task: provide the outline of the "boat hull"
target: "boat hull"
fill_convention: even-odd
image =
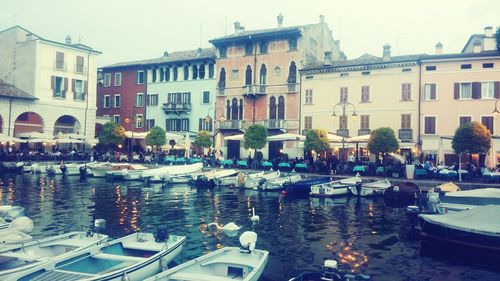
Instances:
[[[303,194],[308,195],[311,191],[311,187],[312,185],[325,183],[330,181],[330,177],[321,177],[319,178],[302,180],[294,183],[285,183],[283,186],[287,194]]]

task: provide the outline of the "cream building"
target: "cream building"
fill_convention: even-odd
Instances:
[[[72,43],[70,36],[66,37],[65,43],[45,39],[19,26],[0,31],[0,79],[12,85],[30,95],[34,99],[2,99],[0,103],[0,132],[12,136],[18,136],[23,133],[36,132],[51,136],[60,132],[80,134],[88,138],[94,138],[95,130],[96,106],[96,57],[101,53],[80,43]]]
[[[420,68],[418,62],[419,56],[415,55],[403,56],[391,56],[391,50],[389,45],[385,45],[383,49],[383,57],[378,57],[366,54],[356,59],[332,62],[327,52],[324,64],[307,67],[301,70],[302,87],[301,92],[301,131],[308,129],[323,129],[338,135],[348,137],[367,135],[373,130],[382,127],[389,127],[393,129],[400,143],[402,154],[408,156],[417,146],[418,140],[418,130],[419,78]],[[347,153],[339,153],[338,149],[343,145],[339,143],[332,145],[335,153],[343,158],[347,158]],[[350,144],[352,154],[354,145]],[[347,117],[343,117],[344,108]],[[337,116],[332,120],[333,112]],[[363,148],[366,144],[360,144]]]

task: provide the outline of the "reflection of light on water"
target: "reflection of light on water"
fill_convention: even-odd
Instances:
[[[354,250],[353,243],[351,242],[342,242],[332,241],[325,246],[327,250],[331,252],[336,255],[337,259],[341,265],[348,267],[351,272],[356,272],[364,265],[368,263],[368,256],[363,252]]]
[[[139,214],[138,207],[138,203],[140,203],[136,200],[131,202],[133,206],[132,209],[132,216],[130,221],[130,225],[135,232],[140,231],[140,227],[137,225]]]
[[[369,217],[373,217],[374,215],[374,208],[373,204],[368,204],[368,213]]]
[[[15,197],[14,194],[15,189],[14,188],[14,184],[13,179],[9,178],[11,179],[8,179],[8,195],[7,197],[9,201],[13,202]]]

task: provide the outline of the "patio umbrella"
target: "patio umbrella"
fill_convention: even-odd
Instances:
[[[221,133],[217,133],[215,137],[215,140],[214,147],[217,152],[218,154],[220,150],[222,145],[222,135]]]
[[[329,142],[342,142],[344,138],[341,136],[335,135],[337,134],[328,133],[327,136]]]
[[[485,162],[486,167],[491,168],[496,168],[497,162],[497,158],[496,147],[494,139],[491,139],[491,145],[489,150],[487,153],[485,161],[486,163]]]
[[[305,136],[296,134],[288,133],[283,133],[285,134],[280,134],[272,136],[267,137],[267,141],[303,141],[307,138]]]
[[[356,137],[347,138],[346,141],[349,142],[368,142],[369,138],[370,138],[370,134],[366,134],[368,135],[354,136]]]
[[[84,140],[76,139],[56,139],[53,141],[57,144],[73,144],[84,143]]]
[[[13,142],[24,143],[27,141],[22,139],[13,137],[12,136],[8,136],[4,134],[0,133],[0,142]]]
[[[444,155],[443,140],[444,139],[440,138],[438,146],[438,150],[437,155],[436,164],[438,164],[442,162],[444,165]]]
[[[191,151],[190,146],[191,148],[191,143],[190,139],[189,132],[186,132],[185,139],[185,153],[184,157],[186,158],[190,158],[190,153]]]
[[[183,140],[184,139],[184,135],[183,137],[182,135],[169,132],[166,132],[166,136],[167,144],[168,144],[170,140],[175,140],[173,141],[179,142]]]
[[[127,138],[138,139],[145,139],[149,132],[137,132],[127,131],[126,130],[125,135]]]
[[[17,134],[17,137],[25,137],[29,139],[41,139],[51,140],[55,137],[52,135],[46,134],[38,132],[28,132],[24,133],[21,133]],[[31,140],[28,140],[28,141],[29,142]]]

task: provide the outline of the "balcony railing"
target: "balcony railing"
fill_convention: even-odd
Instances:
[[[222,87],[217,87],[217,96],[232,96],[251,95],[256,96],[284,94],[296,94],[300,90],[299,83],[292,83],[290,84],[269,84],[263,85],[255,84],[242,86]]]
[[[215,125],[216,129],[236,129],[238,130],[243,129],[244,123],[244,121],[242,120],[227,120],[223,122],[216,122]]]
[[[404,142],[405,141],[412,141],[413,137],[412,138],[413,132],[413,130],[411,129],[399,129],[399,139]]]
[[[217,88],[217,95],[220,96],[225,96],[225,90],[227,89],[223,88]]]
[[[359,129],[358,132],[358,136],[369,135],[371,132],[371,130],[369,129]]]
[[[338,136],[347,137],[349,136],[349,130],[347,129],[339,129],[338,128],[337,133]]]
[[[244,88],[244,95],[265,95],[266,93],[266,89],[267,85],[245,85]]]
[[[298,88],[296,83],[289,83],[288,86],[288,93],[293,94],[298,92]]]
[[[187,112],[191,111],[191,103],[164,103],[163,105],[163,109],[165,113],[174,113],[178,114]]]
[[[286,121],[281,119],[270,119],[264,121],[264,126],[269,129],[285,129],[285,125]]]

